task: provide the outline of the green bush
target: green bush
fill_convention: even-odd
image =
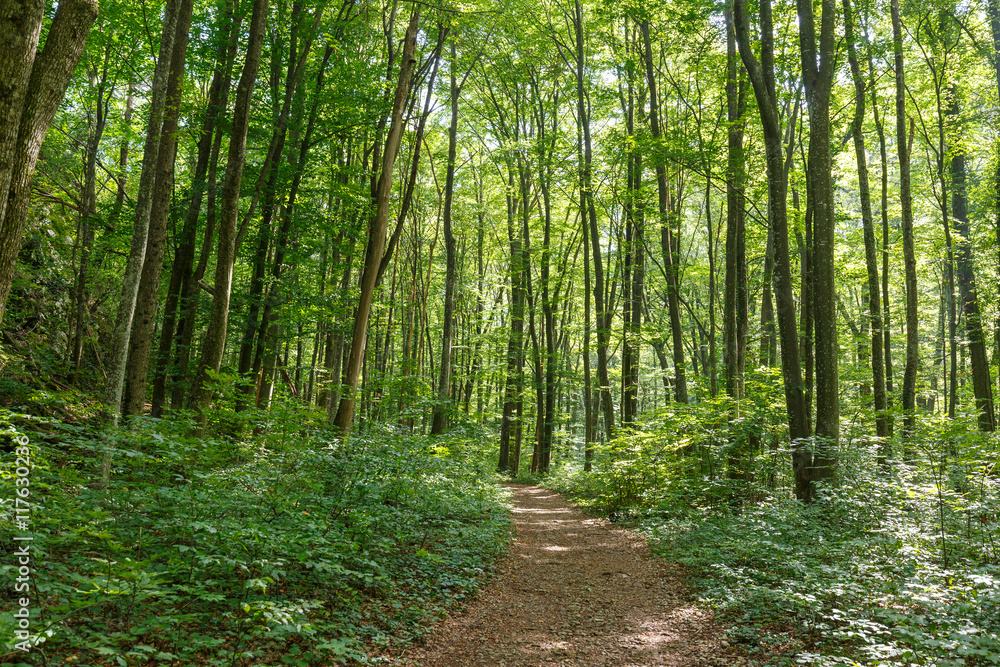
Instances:
[[[470,595],[509,540],[508,502],[471,433],[435,439],[383,430],[340,442],[328,431],[295,427],[285,414],[269,423],[254,444],[189,438],[187,421],[138,419],[127,429],[98,431],[20,417],[11,419],[33,444],[34,543],[40,618],[32,625],[46,640],[36,648],[53,664],[62,664],[73,654],[85,665],[157,665],[326,664],[366,660],[369,653],[412,640],[451,606]],[[107,452],[113,463],[111,483],[104,489],[96,482],[96,464]],[[5,454],[0,472],[8,489],[15,459]],[[10,611],[0,615],[0,633],[10,639]],[[17,658],[9,643],[0,662]],[[9,536],[1,538],[8,554],[12,545]],[[11,507],[2,505],[5,522]]]

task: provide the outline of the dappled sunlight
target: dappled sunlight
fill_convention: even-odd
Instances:
[[[420,656],[421,663],[429,666],[473,665],[543,667],[550,665],[626,667],[654,665],[694,665],[707,656],[718,657],[726,654],[710,616],[700,611],[688,601],[679,577],[665,562],[650,557],[643,541],[630,531],[574,510],[561,496],[515,487],[516,540],[503,574],[481,604],[455,621],[429,652]]]

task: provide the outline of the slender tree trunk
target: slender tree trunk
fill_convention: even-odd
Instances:
[[[1000,0],[989,0],[988,7],[993,44],[992,62],[997,82],[998,105],[1000,102]],[[995,148],[994,181],[993,204],[994,208],[996,241],[997,245],[998,272],[1000,272],[1000,140],[997,140]],[[996,355],[1000,357],[1000,312],[998,312],[995,327],[995,346],[997,351]]]
[[[770,367],[775,365],[776,361],[777,347],[775,327],[774,304],[773,294],[774,288],[774,251],[773,232],[769,224],[765,245],[765,253],[761,278],[762,290],[760,320],[759,364]]]
[[[789,431],[793,446],[793,466],[797,498],[807,501],[812,498],[813,491],[810,475],[813,460],[806,441],[810,434],[802,389],[802,378],[797,339],[798,335],[791,281],[786,202],[786,185],[781,127],[776,99],[773,62],[773,39],[770,0],[762,0],[760,6],[761,40],[761,56],[759,61],[751,47],[745,0],[734,0],[733,16],[740,54],[754,89],[764,133],[768,187],[769,217],[774,249],[775,289],[779,330],[781,341],[781,358]]]
[[[167,229],[173,191],[174,165],[177,146],[177,130],[189,30],[193,8],[193,0],[180,0],[168,78],[162,126],[160,131],[156,170],[145,252],[130,337],[129,356],[126,368],[126,383],[122,409],[123,415],[137,415],[142,413],[145,405],[149,361],[159,300],[159,286],[166,244]]]
[[[918,302],[915,250],[914,246],[909,144],[907,139],[905,99],[906,93],[899,0],[891,0],[890,8],[893,31],[893,42],[896,94],[896,139],[899,164],[900,195],[902,214],[902,231],[904,251],[904,278],[906,294],[906,361],[902,391],[902,404],[905,422],[904,437],[911,439],[915,426],[915,398],[916,376],[919,364],[918,329]]]
[[[452,367],[452,345],[454,322],[455,289],[457,280],[456,247],[452,216],[455,181],[457,147],[458,105],[461,90],[457,82],[456,69],[458,65],[454,35],[451,40],[450,87],[450,104],[451,116],[448,133],[448,161],[446,167],[446,177],[443,216],[444,239],[446,254],[446,269],[442,337],[441,362],[438,383],[437,401],[434,407],[431,434],[441,434],[446,430],[450,405],[450,395]]]
[[[585,217],[586,201],[581,191],[580,209],[582,225],[584,265],[584,278],[583,289],[584,295],[583,356],[584,390],[583,400],[584,404],[584,471],[591,472],[593,463],[595,434],[594,432],[593,397],[590,342],[592,317],[591,310],[590,273],[589,230]]]
[[[974,276],[967,202],[965,154],[959,140],[949,147],[952,188],[952,209],[956,230],[960,238],[957,255],[957,276],[968,338],[974,393],[976,400],[979,430],[983,432],[993,432],[996,427],[989,363],[976,283]],[[953,85],[948,113],[957,123],[959,115],[958,90]]]
[[[199,369],[194,385],[192,404],[200,413],[196,433],[202,436],[207,425],[208,409],[212,394],[210,373],[219,373],[225,346],[233,272],[238,218],[238,203],[243,170],[246,158],[246,144],[252,92],[260,63],[269,0],[254,0],[244,66],[237,90],[225,178],[221,203],[221,216],[219,222],[219,240],[211,315],[204,341]]]
[[[872,116],[879,142],[881,196],[880,205],[882,240],[881,253],[882,261],[881,274],[883,349],[885,368],[886,409],[891,408],[893,403],[893,374],[890,320],[889,269],[890,246],[888,212],[888,161],[885,131],[879,111],[880,102],[877,90],[875,70],[873,59],[871,41],[865,28],[865,38],[868,63],[868,86],[871,96]],[[893,432],[893,420],[891,415],[886,415],[886,432],[889,437]]]
[[[813,458],[812,480],[827,479],[835,476],[840,428],[839,387],[839,354],[836,311],[835,252],[836,208],[832,170],[830,102],[836,66],[836,6],[834,0],[823,0],[819,33],[816,29],[813,6],[811,0],[797,0],[803,76],[808,104],[810,136],[809,141],[809,173],[813,228],[812,263],[816,369],[816,426],[817,448]]]
[[[716,241],[711,212],[711,200],[712,182],[711,167],[707,166],[705,196],[705,210],[708,246],[707,251],[709,263],[709,288],[708,308],[709,312],[708,355],[708,362],[710,385],[710,395],[714,398],[718,392],[716,345],[716,270]]]
[[[256,249],[253,255],[253,270],[248,292],[248,305],[246,326],[241,340],[237,373],[245,377],[253,368],[255,380],[260,380],[259,374],[264,345],[259,344],[254,356],[254,342],[264,343],[268,324],[261,321],[261,312],[266,306],[266,278],[272,238],[272,225],[278,205],[277,181],[284,154],[288,124],[301,70],[298,66],[296,32],[301,14],[301,5],[295,2],[290,20],[293,27],[281,106],[278,111],[276,99],[273,105],[276,109],[273,128],[265,162],[259,177],[255,197],[263,183],[263,199]],[[276,89],[280,75],[282,41],[279,36],[276,44],[272,45],[271,68],[272,87]],[[248,392],[251,385],[244,385],[244,392]]]
[[[485,304],[484,291],[484,279],[485,275],[484,256],[485,232],[486,227],[484,203],[483,183],[480,174],[473,174],[476,184],[477,214],[477,239],[476,243],[477,265],[477,289],[475,317],[476,329],[473,345],[474,347],[469,374],[466,385],[464,401],[465,413],[469,415],[473,386],[481,386],[480,370],[482,365],[482,351],[483,321]]]
[[[742,67],[737,49],[731,3],[726,4],[727,49],[726,111],[729,124],[727,135],[727,187],[724,304],[724,359],[727,395],[733,400],[732,418],[741,418],[740,403],[744,397],[744,379],[748,330],[748,282],[745,237],[745,206],[743,191],[745,182],[744,127],[741,121],[745,108],[745,90]],[[749,480],[752,473],[749,468],[750,456],[757,443],[747,438],[731,442],[727,464],[730,479],[742,482]]]
[[[611,313],[609,305],[605,303],[604,271],[592,184],[592,143],[589,105],[587,101],[584,73],[584,39],[582,6],[580,0],[575,0],[574,26],[576,34],[576,76],[578,121],[582,127],[583,140],[580,179],[581,195],[585,204],[585,224],[589,224],[591,250],[593,255],[594,293],[597,327],[598,381],[607,439],[611,441],[615,427],[613,401],[608,373],[608,354]]]
[[[110,94],[106,94],[109,84],[114,90],[114,83],[108,81],[111,54],[110,43],[104,55],[103,70],[94,93],[94,120],[87,139],[84,160],[84,181],[82,195],[82,209],[80,213],[80,250],[79,265],[74,292],[74,304],[75,312],[71,363],[73,367],[73,383],[80,385],[84,342],[88,325],[89,307],[88,276],[90,261],[90,253],[94,239],[93,219],[96,213],[96,172],[98,151],[106,124]]]
[[[132,325],[145,257],[154,194],[163,117],[180,0],[167,0],[164,12],[164,22],[159,51],[150,92],[150,106],[143,159],[130,251],[122,281],[122,288],[108,362],[108,379],[103,400],[109,407],[116,422],[121,406]]]
[[[510,247],[509,274],[509,321],[510,331],[507,348],[502,421],[501,426],[498,470],[515,476],[519,458],[515,454],[517,447],[510,442],[518,437],[520,418],[519,412],[521,377],[523,370],[524,281],[523,258],[520,233],[516,226],[517,200],[514,195],[514,166],[511,159],[507,160],[508,175],[507,214],[508,238]]]
[[[368,323],[378,270],[385,244],[392,183],[392,171],[402,134],[402,115],[409,89],[410,79],[415,59],[417,25],[419,20],[419,11],[413,11],[406,33],[399,78],[392,110],[392,120],[385,146],[375,202],[375,212],[370,225],[364,267],[362,272],[359,304],[356,313],[350,353],[345,378],[345,394],[342,398],[333,424],[345,434],[349,431],[352,422],[365,346]]]
[[[261,328],[267,332],[267,337],[258,347],[260,351],[267,354],[268,361],[262,376],[266,385],[258,397],[257,407],[262,408],[269,404],[272,387],[269,379],[277,366],[277,353],[281,328],[276,322],[274,312],[284,301],[281,286],[281,277],[286,267],[286,255],[291,238],[296,199],[306,165],[314,131],[326,69],[333,50],[333,46],[328,46],[319,67],[311,106],[308,115],[304,137],[293,136],[298,144],[298,152],[291,165],[293,172],[292,182],[289,187],[286,204],[283,208],[275,246],[271,272],[271,285],[261,320]]]
[[[878,259],[871,202],[867,161],[867,151],[864,139],[865,83],[860,67],[854,35],[852,0],[843,0],[848,57],[855,89],[855,109],[852,124],[852,132],[857,162],[864,238],[867,276],[868,316],[870,327],[871,343],[870,347],[876,430],[878,437],[886,439],[889,435],[886,408],[885,370],[882,346],[883,342],[880,290],[878,271]],[[888,453],[887,441],[883,440],[882,449],[883,455]]]
[[[661,158],[655,165],[657,182],[662,254],[667,281],[667,301],[673,342],[674,380],[675,401],[679,403],[688,403],[683,341],[683,331],[680,317],[679,286],[679,235],[675,239],[668,209],[669,193],[665,164]],[[659,142],[661,135],[658,99],[648,20],[644,20],[641,24],[644,49],[644,58],[650,106],[649,117],[652,135],[655,141]]]
[[[151,415],[159,418],[163,413],[169,380],[176,379],[177,370],[169,368],[171,351],[175,337],[184,325],[178,317],[187,303],[196,293],[186,294],[185,289],[191,290],[194,286],[189,284],[194,265],[198,223],[212,149],[216,124],[229,90],[232,66],[242,16],[234,16],[234,6],[228,2],[222,20],[222,34],[216,58],[216,66],[200,131],[197,147],[197,159],[180,240],[175,254],[157,354]],[[206,223],[206,233],[213,229],[213,225]]]

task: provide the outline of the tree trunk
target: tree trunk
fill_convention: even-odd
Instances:
[[[726,393],[737,402],[743,398],[743,375],[745,371],[748,324],[748,296],[745,239],[745,205],[743,199],[743,190],[745,179],[745,160],[743,146],[744,129],[741,120],[745,105],[744,89],[731,14],[732,8],[727,5],[727,75],[726,90],[728,130],[727,175],[726,265],[724,293],[724,323],[726,382]]]
[[[180,0],[167,0],[164,16],[164,22],[159,51],[150,92],[150,106],[142,167],[140,178],[130,250],[122,283],[121,297],[118,306],[108,365],[108,380],[105,388],[104,401],[110,409],[114,420],[117,421],[121,406],[132,325],[146,252],[157,172],[158,154],[161,142],[161,131]]]
[[[438,379],[437,400],[434,407],[431,434],[443,434],[447,427],[450,399],[455,290],[457,280],[456,245],[452,222],[452,211],[454,195],[457,147],[458,105],[461,90],[457,81],[456,70],[458,65],[454,35],[451,40],[450,87],[450,106],[451,116],[448,133],[448,161],[446,167],[446,177],[443,216],[444,239],[446,254],[446,268],[444,306],[442,325],[441,362]]]
[[[574,26],[576,34],[576,63],[577,117],[582,129],[583,140],[580,179],[581,194],[585,207],[584,224],[589,224],[591,250],[593,255],[594,293],[597,327],[598,380],[607,438],[612,439],[615,424],[613,402],[608,371],[608,351],[610,334],[611,314],[609,304],[605,304],[603,265],[597,222],[596,207],[594,201],[591,169],[592,163],[592,142],[589,111],[585,92],[584,65],[583,14],[580,0],[575,0]]]
[[[160,276],[165,252],[168,221],[173,191],[175,154],[177,149],[177,130],[189,30],[193,8],[193,0],[180,0],[168,78],[163,119],[159,137],[160,145],[157,151],[157,161],[146,246],[130,337],[129,356],[126,368],[126,383],[122,409],[123,415],[139,415],[144,410],[149,360],[159,299]]]
[[[918,300],[915,251],[914,247],[912,201],[910,177],[910,152],[907,138],[905,101],[906,91],[899,0],[891,0],[891,18],[893,29],[893,43],[896,95],[896,139],[900,173],[899,181],[902,216],[902,229],[904,257],[904,277],[906,296],[906,361],[902,391],[902,403],[905,423],[904,438],[911,439],[915,426],[915,398],[916,376],[919,364],[918,329]]]
[[[591,327],[592,315],[591,310],[589,233],[589,225],[583,222],[582,227],[584,266],[584,280],[583,285],[584,299],[583,348],[584,400],[584,471],[591,472],[593,463],[595,434],[594,429],[594,414],[590,342],[591,338]],[[582,221],[586,210],[586,201],[581,191],[580,211]]]
[[[507,215],[508,238],[510,247],[509,272],[509,318],[510,331],[507,348],[502,420],[500,434],[498,471],[515,475],[517,466],[516,447],[510,441],[518,437],[520,418],[519,407],[523,368],[524,285],[524,272],[520,233],[516,226],[517,200],[514,195],[514,167],[510,158],[507,163],[508,173]]]
[[[998,103],[1000,103],[1000,0],[989,0],[988,7],[993,44],[992,62],[997,82]],[[994,181],[993,202],[995,221],[995,229],[998,257],[998,271],[1000,271],[1000,140],[997,140],[996,153],[993,177]],[[995,328],[995,345],[998,351],[996,355],[1000,356],[1000,312],[998,312]]]
[[[974,274],[967,206],[965,155],[959,140],[949,147],[952,187],[952,212],[959,241],[957,256],[957,276],[968,338],[974,393],[976,400],[979,430],[983,432],[993,432],[996,428],[988,355]],[[948,114],[958,123],[959,109],[957,88],[952,86]]]
[[[808,104],[810,134],[809,143],[809,172],[811,204],[813,212],[813,234],[812,261],[816,372],[816,417],[815,432],[817,446],[810,478],[814,480],[834,478],[840,427],[839,390],[839,355],[836,312],[835,257],[836,207],[832,169],[830,102],[835,71],[836,45],[835,29],[837,12],[834,0],[823,0],[819,34],[816,30],[813,6],[811,0],[797,0],[803,77]]]
[[[400,143],[403,129],[402,115],[409,89],[410,79],[415,59],[417,25],[419,20],[419,11],[414,11],[405,35],[400,74],[391,113],[392,119],[385,145],[375,201],[375,213],[370,224],[364,265],[361,278],[359,305],[356,312],[349,358],[345,376],[345,394],[342,398],[333,424],[346,435],[351,427],[364,352],[369,317],[373,300],[376,280],[385,244],[392,183],[392,170]]]
[[[224,100],[228,99],[232,67],[242,16],[234,16],[234,6],[228,2],[222,20],[222,33],[216,58],[216,65],[197,145],[197,159],[185,217],[171,272],[170,286],[165,306],[153,385],[152,416],[161,417],[165,406],[168,384],[177,378],[177,368],[170,369],[170,355],[175,336],[181,333],[184,326],[184,319],[178,317],[189,300],[196,296],[190,281],[194,264],[198,222],[209,166],[217,120],[224,109]],[[210,234],[215,225],[206,221],[205,233]]]
[[[293,140],[298,140],[298,153],[291,165],[293,176],[288,192],[288,199],[282,211],[281,220],[275,245],[271,274],[271,285],[261,320],[261,328],[268,333],[265,339],[257,348],[266,354],[269,360],[262,375],[266,387],[257,398],[257,408],[263,408],[269,404],[272,387],[269,380],[277,365],[277,353],[279,342],[280,326],[276,324],[274,311],[282,304],[281,277],[285,269],[285,257],[291,237],[294,210],[297,196],[304,172],[315,126],[326,69],[334,47],[328,46],[319,67],[311,106],[309,111],[304,137],[293,136]],[[301,116],[301,108],[297,115]]]
[[[769,0],[762,0],[760,4],[761,56],[759,61],[753,52],[749,31],[745,0],[734,0],[733,17],[740,54],[754,89],[764,133],[768,187],[769,215],[774,252],[774,289],[777,300],[777,315],[781,346],[781,361],[790,437],[793,445],[793,466],[796,496],[801,500],[810,501],[813,494],[811,479],[812,457],[807,447],[807,440],[810,434],[802,389],[802,376],[798,350],[798,335],[791,281],[786,202],[786,183],[781,128],[775,91],[771,8]]]
[[[90,267],[90,253],[94,239],[93,219],[96,213],[96,173],[98,150],[106,126],[108,107],[114,88],[114,82],[109,82],[108,78],[111,61],[111,40],[105,52],[102,72],[94,92],[94,117],[85,148],[84,163],[84,181],[81,195],[82,207],[80,214],[79,236],[80,252],[78,272],[73,297],[75,312],[74,322],[75,330],[70,332],[73,337],[73,342],[70,362],[73,368],[73,381],[75,385],[80,386],[84,341],[88,326],[89,306],[88,275]],[[95,70],[92,75],[97,79]],[[110,84],[111,91],[107,91]]]
[[[667,282],[667,299],[673,344],[674,380],[675,401],[679,403],[688,403],[683,342],[683,331],[680,316],[679,287],[679,235],[675,239],[668,209],[669,193],[665,164],[660,158],[655,165],[657,182],[662,254]],[[644,48],[644,58],[649,98],[649,118],[653,139],[658,142],[661,137],[657,89],[653,62],[648,20],[642,20],[641,26]]]
[[[848,57],[855,89],[855,108],[852,127],[852,133],[857,161],[867,275],[868,317],[870,327],[871,343],[870,347],[876,430],[877,437],[885,438],[889,437],[886,409],[885,369],[882,348],[883,338],[878,268],[878,260],[870,193],[867,153],[864,140],[865,82],[860,68],[855,41],[851,0],[843,0]],[[884,455],[888,453],[888,445],[883,441],[882,450]]]
[[[206,428],[212,391],[210,374],[219,373],[225,346],[233,272],[238,218],[238,203],[243,170],[246,158],[246,144],[252,92],[260,62],[269,0],[254,0],[244,66],[237,90],[225,178],[221,203],[221,216],[219,222],[219,239],[211,317],[203,344],[202,354],[192,396],[192,404],[199,412],[199,424],[195,432],[201,436]]]
[[[97,15],[97,0],[65,0],[59,3],[41,51],[36,54],[45,3],[33,0],[0,4],[0,194],[0,323],[3,316],[13,279],[17,257],[29,206],[30,190],[40,149],[49,126],[61,102],[83,48],[90,27]]]

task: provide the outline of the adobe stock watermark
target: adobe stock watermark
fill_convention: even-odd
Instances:
[[[32,536],[29,531],[31,512],[31,486],[30,479],[32,451],[28,437],[24,435],[15,437],[15,481],[13,503],[13,538],[15,546],[13,558],[16,575],[14,583],[14,607],[13,614],[15,623],[13,645],[18,650],[26,652],[31,651],[31,599],[30,595],[33,569],[31,549]]]

